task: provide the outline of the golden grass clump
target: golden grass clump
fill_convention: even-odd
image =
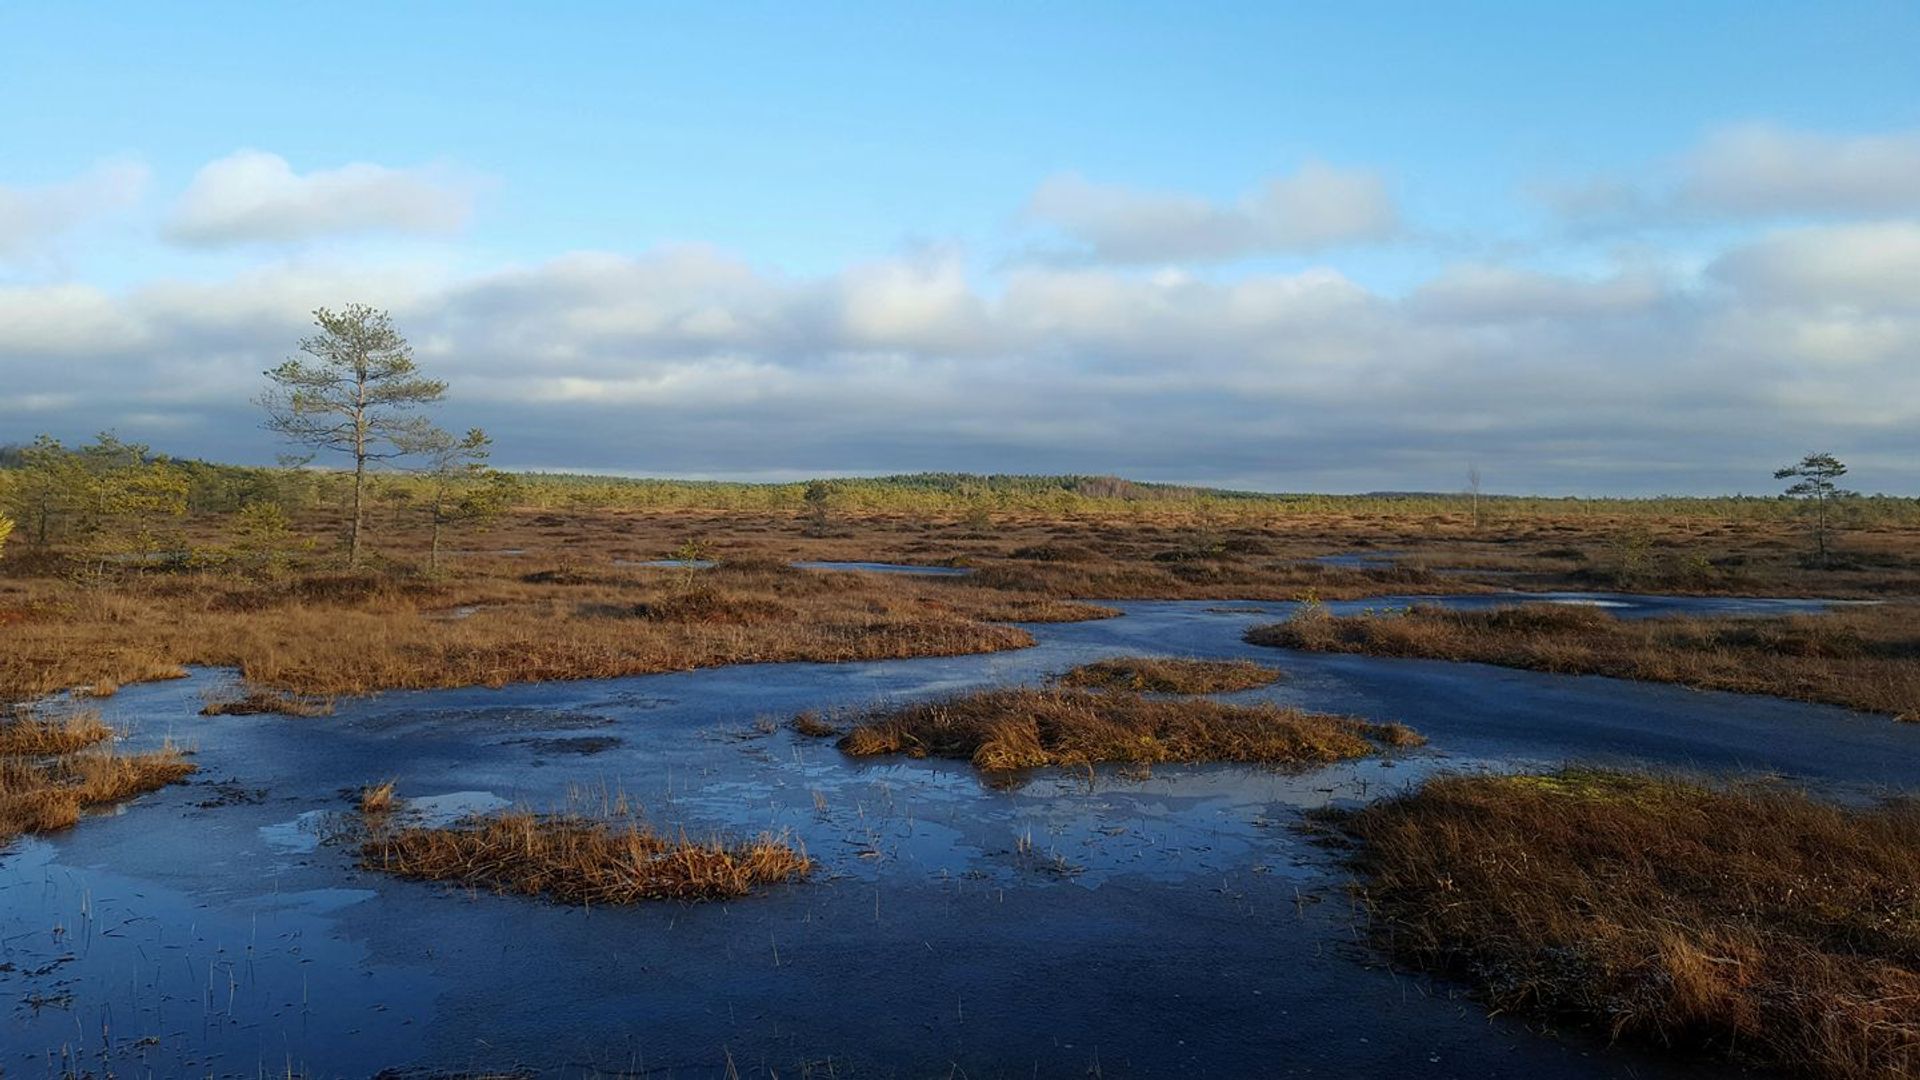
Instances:
[[[0,843],[21,834],[56,831],[73,826],[86,809],[139,795],[175,783],[196,769],[175,750],[171,748],[140,754],[121,754],[106,748],[46,757],[0,757]]]
[[[0,721],[0,756],[29,756],[70,754],[112,738],[114,730],[102,721],[97,711],[79,710],[50,715],[42,715],[27,709],[17,709],[10,718]]]
[[[946,700],[913,704],[869,715],[839,740],[840,749],[854,756],[900,753],[970,760],[979,769],[990,771],[1061,765],[1221,761],[1300,765],[1334,762],[1377,752],[1381,746],[1406,747],[1425,741],[1407,727],[1265,705],[1233,705],[1202,699],[1149,698],[1134,692],[1012,688],[982,691]]]
[[[450,826],[386,828],[376,820],[361,849],[364,867],[412,879],[454,882],[578,904],[628,904],[648,900],[700,901],[743,897],[759,887],[796,880],[810,873],[814,865],[801,850],[771,835],[736,843],[666,837],[637,822],[616,822],[572,814],[548,815],[513,810]]]
[[[389,780],[363,787],[358,802],[361,813],[370,818],[377,817],[391,813],[396,805],[395,789],[397,781]]]
[[[967,617],[990,622],[1040,623],[1067,623],[1099,620],[1119,617],[1121,613],[1118,609],[1088,603],[1051,598],[998,598],[976,590],[976,594],[958,606]],[[928,607],[937,606],[930,601]]]
[[[1303,650],[1479,662],[1558,673],[1598,674],[1621,678],[1674,683],[1704,689],[1765,694],[1888,714],[1903,719],[1920,720],[1920,622],[1911,606],[1886,605],[1791,617],[1668,617],[1625,620],[1586,606],[1530,604],[1470,612],[1419,604],[1405,611],[1334,616],[1320,612],[1249,630],[1245,636],[1251,643]]]
[[[1355,860],[1379,940],[1403,962],[1471,979],[1493,1008],[1588,1021],[1611,1036],[1721,1057],[1744,1065],[1836,1080],[1920,1076],[1920,805],[1910,800],[1864,809],[1845,809],[1776,787],[1710,785],[1672,777],[1571,769],[1546,776],[1458,776],[1433,779],[1414,792],[1339,817],[1342,827],[1360,842]]]
[[[1178,694],[1206,694],[1238,691],[1271,685],[1283,677],[1280,671],[1245,660],[1206,660],[1152,657],[1125,657],[1094,662],[1073,668],[1059,678],[1060,686]]]
[[[204,716],[275,714],[307,718],[327,717],[333,714],[334,706],[331,701],[260,689],[251,689],[229,697],[216,697],[207,701],[200,712]]]
[[[789,720],[788,726],[798,734],[811,738],[825,738],[842,734],[842,730],[815,710],[807,710],[796,715]]]

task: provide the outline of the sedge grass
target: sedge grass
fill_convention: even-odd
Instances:
[[[1073,668],[1058,678],[1061,686],[1176,694],[1207,694],[1239,691],[1271,685],[1282,677],[1278,670],[1244,660],[1206,660],[1154,657],[1124,657],[1093,662]]]
[[[664,835],[637,821],[590,817],[574,813],[546,815],[514,810],[442,827],[393,826],[385,819],[392,800],[391,787],[369,789],[361,804],[375,803],[367,818],[370,830],[361,848],[362,866],[405,878],[456,883],[575,904],[629,904],[651,900],[705,901],[742,897],[766,886],[798,880],[811,872],[812,863],[801,850],[779,838],[765,835],[748,841],[704,840]]]
[[[1494,1009],[1589,1024],[1608,1036],[1824,1080],[1882,1080],[1920,1075],[1920,805],[1911,800],[1862,809],[1842,808],[1778,787],[1712,784],[1668,776],[1577,770],[1542,776],[1446,776],[1338,819],[1358,844],[1355,861],[1377,939],[1403,963],[1468,979]]]
[[[968,760],[984,771],[1105,763],[1240,762],[1295,766],[1329,763],[1376,753],[1383,747],[1409,747],[1425,741],[1405,726],[1307,712],[1270,705],[1232,705],[1205,699],[1152,698],[1130,691],[1013,688],[991,690],[874,712],[861,719],[837,744],[849,755],[866,756],[897,753]]]

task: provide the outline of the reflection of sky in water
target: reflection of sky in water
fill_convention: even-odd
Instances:
[[[964,762],[882,760],[849,768],[829,742],[798,749],[777,775],[708,777],[695,791],[674,793],[669,806],[677,815],[791,834],[838,873],[866,880],[891,874],[956,875],[1010,879],[1034,874],[1066,876],[1092,886],[1117,873],[1166,881],[1256,863],[1278,870],[1290,864],[1296,839],[1285,830],[1297,810],[1349,804],[1412,783],[1445,760],[1429,756],[1370,759],[1296,773],[1256,767],[1162,765],[1149,769],[1043,770],[1016,777],[985,778]]]

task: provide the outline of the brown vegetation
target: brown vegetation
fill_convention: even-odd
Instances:
[[[601,820],[573,814],[546,816],[524,811],[502,813],[447,827],[386,827],[385,814],[392,801],[389,785],[368,816],[370,832],[362,847],[363,866],[406,878],[452,882],[579,904],[623,904],[662,899],[694,901],[741,897],[763,886],[796,880],[812,872],[812,862],[797,848],[770,835],[739,843],[666,837],[637,822]]]
[[[867,575],[783,572],[717,574],[691,592],[666,571],[607,568],[591,575],[530,583],[511,577],[482,576],[434,585],[368,574],[365,586],[346,587],[332,574],[323,588],[249,584],[208,576],[138,578],[103,594],[49,581],[34,585],[47,596],[47,615],[8,628],[9,648],[0,654],[0,700],[22,699],[105,678],[124,683],[176,672],[180,663],[236,667],[251,686],[271,693],[213,705],[214,711],[256,708],[307,715],[317,704],[298,700],[388,689],[494,685],[517,681],[609,677],[743,662],[868,660],[971,653],[1025,647],[1033,642],[1026,632],[972,617],[966,594],[932,602],[912,586]],[[468,618],[448,619],[438,613],[457,606],[473,609]]]
[[[361,813],[368,818],[379,818],[392,812],[396,804],[395,792],[397,781],[388,780],[381,783],[366,786],[362,789],[358,802]]]
[[[841,735],[841,729],[821,716],[817,711],[809,710],[798,714],[789,721],[789,727],[797,733],[810,738],[823,738]]]
[[[103,722],[96,711],[67,711],[47,716],[21,707],[11,718],[0,722],[0,757],[38,756],[71,754],[111,738],[114,730]]]
[[[1888,1080],[1920,1074],[1920,808],[1911,800],[1871,809],[1844,809],[1776,788],[1704,785],[1675,778],[1571,770],[1551,776],[1439,778],[1410,794],[1343,816],[1342,827],[1360,842],[1355,859],[1378,938],[1401,962],[1470,979],[1493,1008],[1586,1022],[1613,1036],[1831,1080]]]
[[[1071,687],[1179,694],[1208,694],[1238,691],[1271,685],[1283,676],[1278,670],[1244,660],[1223,661],[1154,657],[1125,657],[1094,662],[1073,668],[1058,678],[1060,685]]]
[[[98,745],[113,733],[91,712],[54,718],[17,715],[0,728],[0,844],[20,834],[58,831],[76,824],[84,810],[151,791],[183,779],[196,768],[172,748],[130,756]]]
[[[1276,501],[1188,505],[1172,499],[1123,515],[1035,506],[977,519],[836,504],[833,529],[821,534],[794,511],[753,506],[636,511],[585,506],[512,511],[440,574],[424,574],[431,533],[402,510],[375,522],[375,565],[355,574],[329,567],[326,544],[305,545],[341,527],[341,511],[316,509],[294,518],[285,567],[187,557],[86,567],[57,548],[21,548],[0,564],[0,610],[8,645],[0,651],[0,703],[58,690],[175,677],[190,663],[238,667],[251,687],[317,698],[368,691],[623,675],[750,661],[883,659],[1019,648],[1030,640],[1020,629],[995,624],[1098,618],[1114,612],[1085,602],[1104,598],[1281,599],[1594,586],[1837,596],[1920,595],[1920,529],[1895,516],[1849,531],[1833,567],[1805,568],[1798,523],[1731,502],[1725,517],[1692,509],[1586,504],[1491,511],[1483,527],[1434,503]],[[972,576],[939,578],[799,571],[786,565],[797,558],[971,566]],[[215,553],[234,542],[232,515],[190,515],[177,526],[184,540]],[[694,538],[720,566],[700,571],[640,567]],[[1313,557],[1352,550],[1382,554],[1382,566],[1328,566]]]
[[[1477,611],[1452,611],[1433,606],[1346,616],[1309,612],[1288,621],[1249,630],[1247,641],[1284,648],[1480,662],[1559,673],[1586,673],[1681,684],[1697,688],[1772,695],[1920,719],[1920,618],[1911,606],[1890,604],[1808,616],[1618,619],[1599,609],[1579,606],[1525,605]]]
[[[1424,741],[1406,727],[1264,705],[1243,707],[1202,699],[1149,698],[1127,691],[1099,692],[1014,688],[983,691],[945,700],[913,704],[867,715],[838,742],[841,749],[854,756],[900,753],[970,760],[978,769],[993,771],[1055,765],[1223,761],[1299,765],[1331,762],[1375,753],[1381,746],[1407,747]]]
[[[272,714],[312,718],[328,716],[334,712],[333,702],[256,689],[231,697],[217,697],[208,701],[200,711],[203,716]]]

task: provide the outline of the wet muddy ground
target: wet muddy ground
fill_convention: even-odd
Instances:
[[[1459,664],[1281,652],[1242,643],[1244,628],[1285,615],[1285,603],[1124,602],[1122,619],[1032,627],[1036,648],[993,655],[838,665],[759,665],[594,682],[390,694],[342,703],[331,719],[194,715],[222,672],[124,690],[105,709],[143,745],[170,738],[197,750],[198,777],[55,837],[20,841],[0,858],[0,1067],[6,1075],[368,1076],[392,1067],[423,1075],[523,1068],[554,1076],[1031,1076],[1357,1076],[1562,1077],[1702,1075],[1573,1034],[1546,1035],[1486,1013],[1451,987],[1389,971],[1368,948],[1332,857],[1293,829],[1300,809],[1372,798],[1433,771],[1603,761],[1786,773],[1846,799],[1920,786],[1920,725],[1785,701]],[[962,762],[853,760],[766,719],[1040,679],[1093,658],[1136,653],[1262,659],[1288,672],[1281,684],[1232,696],[1408,722],[1432,739],[1426,750],[1298,774],[1225,766],[1036,773],[1013,787],[989,785]],[[361,870],[335,832],[359,785],[391,778],[420,811],[442,819],[519,803],[541,810],[622,793],[658,822],[697,833],[789,832],[822,864],[816,879],[739,902],[585,910],[387,878]],[[1627,615],[1809,610],[1808,602],[1582,596]],[[1393,605],[1378,600],[1328,605],[1336,611]]]

